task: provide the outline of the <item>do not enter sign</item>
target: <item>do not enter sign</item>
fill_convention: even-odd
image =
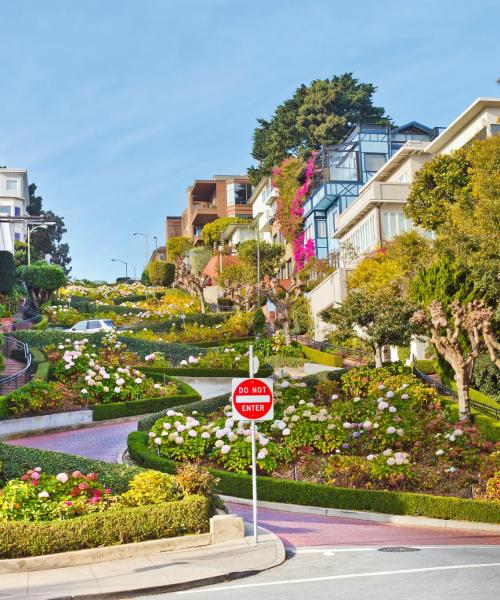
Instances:
[[[233,418],[245,420],[264,421],[273,419],[273,382],[269,379],[259,379],[255,378],[239,379],[232,379],[232,398]]]

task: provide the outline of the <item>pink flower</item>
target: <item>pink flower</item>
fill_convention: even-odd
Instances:
[[[105,488],[105,493],[107,494],[111,494],[111,489],[109,488]]]
[[[76,470],[72,473],[72,477],[76,479],[80,478],[82,477],[82,473],[80,471]]]
[[[91,481],[94,481],[98,479],[98,477],[96,473],[94,472],[87,474],[87,479]]]
[[[72,501],[68,501],[70,500],[64,502],[66,503],[63,503],[67,506],[71,506],[73,505]]]
[[[35,481],[39,480],[40,476],[40,474],[36,471],[34,471],[31,475],[32,480],[36,480]]]

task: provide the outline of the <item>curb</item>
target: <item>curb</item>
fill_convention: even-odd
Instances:
[[[438,519],[427,517],[400,515],[395,515],[382,513],[363,511],[357,511],[280,503],[267,501],[257,501],[258,507],[283,512],[300,513],[310,515],[333,517],[337,517],[349,519],[354,519],[401,525],[462,530],[487,531],[498,533],[500,534],[500,525],[480,522],[451,520]],[[221,499],[226,502],[248,506],[252,505],[253,500],[221,495]]]

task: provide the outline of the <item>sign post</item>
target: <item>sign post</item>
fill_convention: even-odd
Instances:
[[[249,379],[232,379],[232,414],[234,419],[243,420],[251,422],[252,479],[253,515],[253,529],[254,543],[258,543],[257,522],[257,490],[256,437],[256,421],[273,420],[273,382],[269,379],[258,379],[254,377],[255,368],[258,368],[258,359],[253,357],[253,345],[249,346]]]

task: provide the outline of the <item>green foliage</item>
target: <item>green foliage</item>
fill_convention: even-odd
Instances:
[[[136,475],[132,478],[129,484],[129,490],[120,497],[120,502],[127,506],[131,507],[166,503],[178,499],[176,481],[174,477],[159,472],[154,470],[147,470]]]
[[[221,235],[225,230],[227,226],[231,224],[248,222],[248,220],[236,217],[221,217],[205,225],[202,230],[203,241],[206,246],[213,247],[214,243],[219,244],[221,240]]]
[[[7,401],[9,413],[14,415],[21,416],[47,411],[51,412],[61,407],[62,403],[60,392],[56,384],[49,382],[45,382],[39,379],[34,379],[7,396]]]
[[[182,376],[205,377],[232,377],[239,378],[248,376],[248,369],[213,368],[213,367],[198,368],[194,367],[170,367],[154,369],[154,367],[145,368],[141,367],[142,371],[153,377],[157,374],[163,376],[162,374],[182,377]],[[259,372],[255,375],[258,377],[269,377],[272,373],[272,369],[265,366],[259,369]]]
[[[188,238],[180,236],[178,237],[174,237],[168,240],[166,247],[167,257],[169,261],[173,261],[174,263],[179,259],[185,257],[193,246],[192,241]]]
[[[305,346],[301,346],[304,356],[309,360],[316,363],[324,365],[333,367],[342,368],[343,365],[341,356],[332,354],[325,352],[320,351],[316,349]]]
[[[9,251],[3,250],[0,253],[0,293],[10,295],[14,289],[15,277],[15,264],[13,255]]]
[[[62,267],[57,265],[53,265],[43,262],[39,263],[20,267],[18,271],[18,276],[26,285],[33,301],[37,307],[49,300],[53,292],[65,285],[66,281],[66,276]]]
[[[198,246],[189,250],[189,260],[191,268],[191,272],[199,274],[204,270],[212,256],[212,249],[205,246]]]
[[[488,355],[483,354],[478,357],[474,369],[473,382],[476,389],[485,394],[493,398],[500,403],[500,369],[493,363]]]
[[[481,522],[500,523],[500,505],[496,502],[491,502],[450,497],[442,497],[426,494],[343,488],[311,483],[300,482],[270,477],[258,477],[259,499],[268,501],[349,510],[364,510],[384,513]],[[133,458],[142,464],[167,472],[175,468],[174,462],[156,456],[146,447],[147,433],[138,431],[129,435],[129,449]],[[251,475],[211,469],[211,473],[220,480],[219,490],[221,494],[243,498],[252,498]],[[133,439],[133,450],[130,442]]]
[[[305,295],[300,295],[293,304],[291,312],[292,330],[292,334],[300,334],[311,333],[313,326],[313,321],[309,299]]]
[[[264,313],[260,307],[254,311],[254,314],[252,330],[254,334],[262,334],[265,330],[266,323],[266,319]]]
[[[149,275],[147,267],[146,269],[145,267],[141,275],[141,283],[144,285],[151,285],[151,281]]]
[[[40,523],[0,522],[0,558],[18,558],[78,550],[82,549],[116,545],[204,532],[208,530],[209,499],[199,496],[189,496],[182,500],[167,503],[129,508],[124,508],[86,515],[73,519]]]
[[[147,270],[151,284],[166,287],[170,287],[174,281],[175,275],[175,266],[173,263],[165,261],[156,260],[149,263]]]
[[[449,154],[438,154],[430,161],[424,164],[415,175],[405,209],[407,216],[412,219],[414,223],[423,227],[428,230],[436,230],[447,221],[448,207],[457,202],[462,203],[467,202],[468,191],[470,162],[466,148],[462,148]]]
[[[257,271],[257,251],[259,248],[260,262],[260,275],[261,279],[267,276],[272,276],[280,264],[284,256],[285,251],[284,246],[269,243],[264,241],[259,243],[254,240],[247,240],[239,244],[238,249],[238,259],[243,263],[252,267]]]
[[[306,359],[302,357],[288,356],[274,355],[267,358],[266,362],[275,369],[288,367],[295,368],[302,367],[306,361]]]
[[[417,360],[416,363],[416,368],[423,373],[428,375],[436,373],[436,365],[434,361],[432,360]]]
[[[263,176],[270,173],[272,168],[288,156],[295,155],[301,151],[338,143],[343,139],[354,123],[365,121],[372,123],[389,123],[390,119],[384,115],[384,108],[373,106],[373,96],[376,89],[372,84],[361,83],[348,72],[330,79],[314,80],[309,86],[301,85],[291,97],[278,106],[270,120],[258,119],[258,125],[253,134],[252,157],[259,162],[259,168],[251,167],[248,172],[255,186]]]

